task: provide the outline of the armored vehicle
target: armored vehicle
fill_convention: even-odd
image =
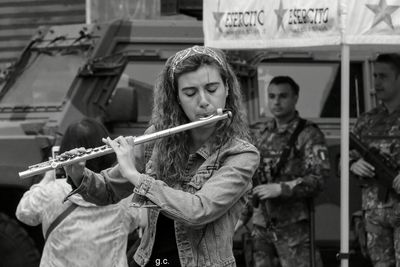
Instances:
[[[0,251],[3,266],[37,266],[43,244],[41,229],[37,227],[28,227],[15,219],[15,210],[19,200],[27,189],[41,179],[41,175],[21,180],[17,174],[30,166],[48,160],[52,147],[58,144],[63,133],[70,123],[85,117],[94,117],[104,122],[112,136],[125,135],[141,135],[145,129],[150,118],[152,99],[152,86],[166,59],[175,52],[189,46],[202,43],[202,31],[198,22],[148,21],[129,21],[117,20],[109,23],[85,25],[70,25],[39,28],[14,64],[3,71],[0,87]]]

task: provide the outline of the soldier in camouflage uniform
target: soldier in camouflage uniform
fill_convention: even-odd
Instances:
[[[268,105],[274,118],[267,122],[257,124],[254,131],[254,142],[261,154],[260,168],[254,179],[259,179],[262,175],[267,183],[253,187],[253,197],[261,200],[266,200],[267,209],[263,212],[260,204],[258,208],[248,205],[238,223],[237,228],[248,221],[251,215],[253,224],[254,260],[254,266],[258,267],[265,266],[279,266],[274,259],[273,252],[277,253],[281,267],[296,267],[311,266],[310,259],[310,214],[308,201],[321,191],[325,179],[329,173],[329,162],[327,149],[323,134],[314,123],[307,121],[304,128],[299,134],[290,153],[279,174],[273,174],[282,152],[300,120],[296,107],[300,87],[288,76],[279,76],[272,79],[268,88]],[[316,255],[316,266],[323,266],[320,256],[317,250]]]
[[[393,188],[384,188],[380,187],[375,183],[371,183],[372,178],[375,174],[373,166],[360,157],[359,152],[351,150],[350,153],[350,171],[360,177],[362,184],[362,207],[364,214],[365,226],[367,233],[367,247],[370,258],[374,266],[400,266],[400,205],[399,201],[400,185],[400,177],[399,175],[394,179]],[[353,129],[353,133],[365,144],[372,148],[378,149],[381,155],[385,156],[389,160],[400,166],[400,54],[381,54],[377,58],[374,64],[374,77],[376,96],[381,102],[377,107],[359,117]],[[385,191],[383,195],[381,190]]]

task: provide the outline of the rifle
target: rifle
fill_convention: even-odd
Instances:
[[[252,201],[253,207],[254,207],[258,208],[261,204],[261,207],[260,207],[266,222],[266,228],[268,229],[272,229],[271,233],[272,232],[274,236],[274,239],[277,240],[277,238],[274,231],[273,231],[275,226],[270,216],[271,212],[270,211],[270,205],[268,200],[261,200],[253,194]],[[268,183],[268,180],[264,171],[265,169],[265,161],[264,163],[262,156],[260,159],[260,165],[257,171],[256,175],[253,176],[253,187],[255,187],[259,185]]]
[[[392,185],[394,178],[399,174],[398,167],[395,162],[381,154],[378,149],[374,148],[369,148],[363,143],[359,140],[355,134],[350,133],[350,148],[357,150],[361,155],[362,158],[369,163],[375,168],[375,175],[371,182],[383,187],[384,191],[393,190]],[[382,196],[379,192],[379,198],[383,201],[385,196]]]

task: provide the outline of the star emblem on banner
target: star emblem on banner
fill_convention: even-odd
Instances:
[[[222,28],[220,27],[220,23],[223,16],[224,16],[225,12],[212,12],[213,14],[213,16],[215,20],[215,27],[220,33],[222,32]]]
[[[279,5],[279,9],[275,9],[274,11],[277,17],[277,30],[278,28],[278,31],[281,26],[283,30],[284,29],[283,24],[283,18],[285,14],[287,11],[287,9],[284,9],[283,6],[282,0],[281,0]]]
[[[372,25],[371,28],[375,27],[378,24],[383,21],[393,29],[394,29],[394,27],[392,21],[391,14],[399,8],[400,6],[396,5],[387,5],[386,0],[380,0],[378,5],[366,4],[366,7],[370,9],[375,15],[375,17]]]

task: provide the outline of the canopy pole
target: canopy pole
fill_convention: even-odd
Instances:
[[[349,45],[342,43],[341,50],[341,145],[340,149],[341,157],[341,184],[340,193],[341,197],[340,220],[341,224],[340,231],[340,253],[341,267],[348,267],[349,255],[349,129],[349,114],[350,116],[349,107],[350,100],[349,85],[349,80],[350,66],[349,62],[350,54],[350,50]]]
[[[86,0],[85,3],[86,9],[85,7],[86,24],[91,24],[91,7],[92,9],[91,4],[91,0]]]

